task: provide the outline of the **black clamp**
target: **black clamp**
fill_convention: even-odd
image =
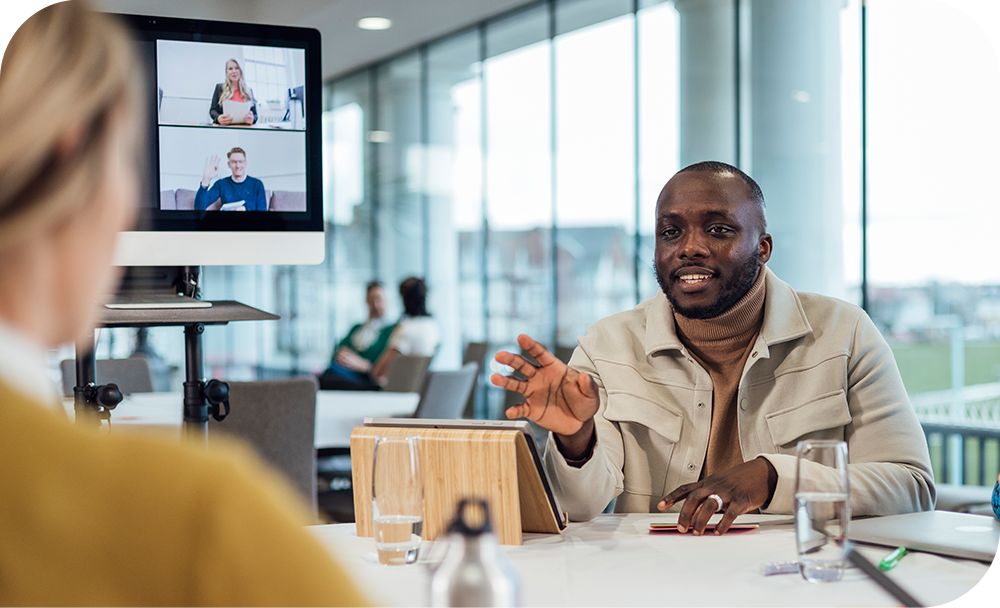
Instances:
[[[229,387],[228,383],[214,379],[210,379],[204,386],[204,396],[210,407],[210,413],[216,421],[222,421],[227,417],[230,411],[229,394]]]
[[[78,386],[74,387],[74,395],[82,398],[82,403],[95,414],[101,420],[110,420],[110,411],[114,409],[123,401],[123,395],[116,383],[110,383],[99,385],[90,383],[82,387]]]

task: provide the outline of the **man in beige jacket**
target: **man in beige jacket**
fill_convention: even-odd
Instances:
[[[496,360],[520,372],[526,380],[493,374],[493,384],[523,394],[525,403],[507,409],[507,418],[527,417],[551,431],[544,461],[556,494],[572,519],[589,520],[616,497],[616,512],[645,512],[680,508],[678,529],[701,534],[713,512],[725,512],[716,533],[724,533],[738,515],[758,509],[766,513],[792,513],[796,470],[795,446],[802,439],[836,439],[848,442],[852,515],[882,515],[933,508],[935,491],[925,438],[908,400],[891,351],[863,309],[825,296],[796,292],[765,267],[772,250],[760,187],[737,167],[707,161],[682,169],[664,187],[657,202],[655,268],[662,293],[628,311],[597,321],[581,339],[567,367],[526,334],[519,337],[519,344],[539,365],[509,352],[498,352]],[[804,472],[819,483],[834,472],[816,463]]]

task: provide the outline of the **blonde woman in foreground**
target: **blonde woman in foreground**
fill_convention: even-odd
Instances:
[[[99,296],[110,292],[115,276],[110,264],[117,234],[133,222],[139,189],[135,160],[142,157],[140,97],[142,93],[127,36],[113,20],[73,0],[45,8],[22,25],[7,48],[0,71],[0,117],[7,117],[0,145],[0,489],[0,605],[285,605],[358,604],[364,602],[343,572],[303,528],[305,513],[285,488],[247,453],[201,449],[183,444],[79,429],[61,415],[45,371],[45,351],[89,334],[96,323]],[[64,111],[67,100],[73,100],[73,112]]]

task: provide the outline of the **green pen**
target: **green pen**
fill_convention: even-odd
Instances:
[[[907,549],[904,547],[898,547],[886,556],[880,561],[878,566],[881,571],[888,571],[894,568],[898,563],[907,553]]]

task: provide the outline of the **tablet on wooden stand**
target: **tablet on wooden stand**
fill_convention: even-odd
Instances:
[[[523,532],[559,534],[566,524],[566,517],[559,507],[545,474],[526,421],[498,421],[366,418],[363,425],[354,429],[351,436],[351,455],[356,527],[358,536],[372,536],[372,462],[376,437],[418,437],[418,448],[423,485],[424,515],[423,538],[433,540],[444,533],[458,503],[464,497],[478,497],[488,500],[495,533],[501,544],[521,544]]]

